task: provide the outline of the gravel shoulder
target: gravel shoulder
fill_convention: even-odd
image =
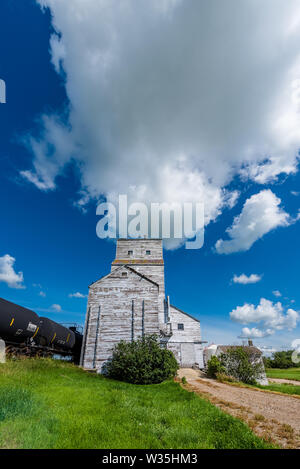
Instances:
[[[292,396],[260,391],[248,388],[238,387],[208,379],[202,372],[192,369],[183,368],[179,370],[178,374],[179,378],[185,377],[187,381],[187,388],[201,395],[223,410],[245,421],[252,429],[256,433],[260,436],[279,445],[284,448],[300,448],[300,400]],[[290,381],[274,379],[275,382]]]

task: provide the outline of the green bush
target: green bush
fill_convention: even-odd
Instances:
[[[206,373],[208,377],[216,379],[218,374],[221,373],[225,373],[226,370],[220,361],[217,357],[218,356],[213,356],[208,360]]]
[[[166,349],[160,347],[157,336],[151,335],[136,340],[130,343],[122,341],[115,346],[111,360],[105,365],[104,373],[111,378],[135,384],[156,384],[168,379],[174,378],[178,369],[178,365],[173,353]]]
[[[220,357],[220,361],[226,371],[226,373],[234,378],[247,384],[255,384],[257,379],[261,376],[264,371],[264,368],[262,364],[259,356],[250,350],[243,347],[235,347],[237,348],[228,349],[226,353],[223,353]]]

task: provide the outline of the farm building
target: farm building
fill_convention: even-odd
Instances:
[[[206,368],[208,362],[213,355],[219,357],[224,354],[233,349],[237,349],[243,347],[247,353],[252,364],[260,363],[262,368],[261,374],[256,380],[259,384],[264,385],[268,385],[268,380],[266,374],[262,357],[262,351],[253,345],[252,340],[249,340],[248,346],[242,345],[244,346],[220,345],[212,344],[209,346],[204,348],[203,355],[204,368]]]
[[[185,367],[196,366],[203,367],[203,350],[199,320],[170,304],[169,298],[165,294],[163,248],[161,239],[119,239],[117,243],[116,258],[112,263],[111,272],[91,285],[90,284],[83,345],[81,356],[81,365],[87,369],[94,369],[101,373],[103,364],[111,357],[113,348],[120,340],[131,341],[146,334],[157,334],[160,338],[161,346],[172,350],[180,366]]]

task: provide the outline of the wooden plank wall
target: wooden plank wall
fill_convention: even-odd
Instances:
[[[145,334],[159,334],[158,307],[158,287],[154,284],[144,279],[135,273],[132,272],[125,267],[121,267],[109,276],[92,285],[90,289],[88,304],[88,308],[90,308],[90,316],[86,342],[85,353],[83,364],[85,368],[96,368],[100,370],[103,364],[111,355],[114,345],[122,340],[129,341],[132,339],[132,301],[134,305],[134,338],[141,336],[143,332],[143,306],[144,308],[144,330]],[[99,318],[99,306],[101,308]]]

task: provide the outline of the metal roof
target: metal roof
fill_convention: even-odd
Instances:
[[[233,345],[218,345],[217,348],[218,349],[225,353],[229,350],[232,350],[242,348],[249,352],[256,353],[260,355],[262,354],[261,350],[254,346]]]

